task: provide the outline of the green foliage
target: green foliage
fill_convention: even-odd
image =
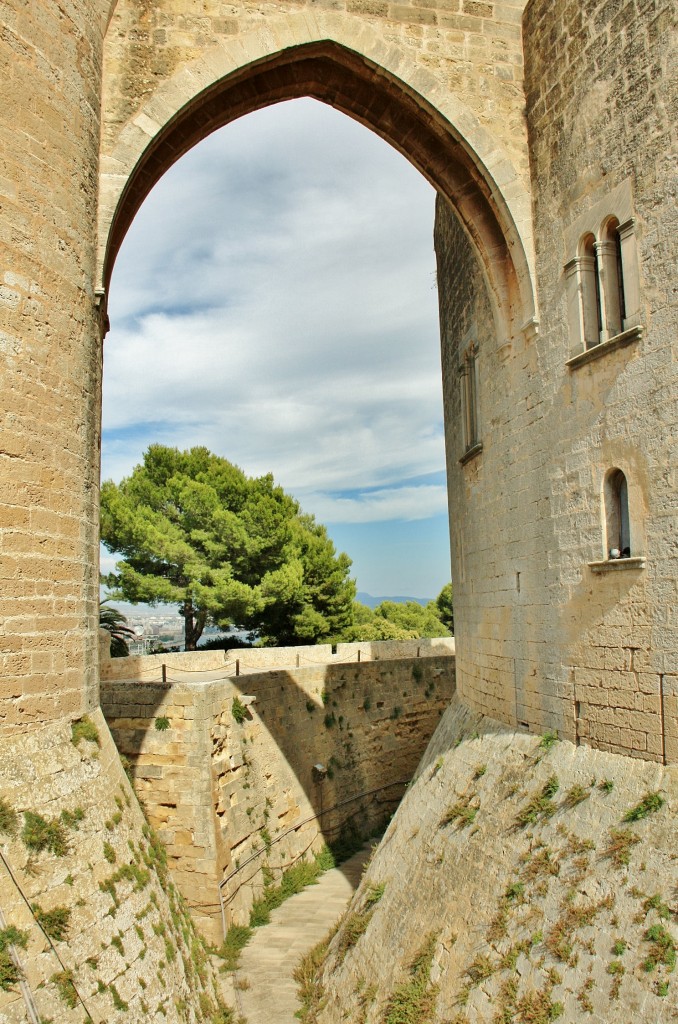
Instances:
[[[73,722],[71,726],[71,739],[73,744],[77,746],[81,739],[85,739],[86,741],[93,742],[100,746],[100,738],[97,728],[88,716],[83,716],[80,720]]]
[[[170,727],[170,721],[168,717],[164,716],[159,716],[161,717],[156,718],[154,724],[156,731],[167,731]]]
[[[590,796],[590,792],[580,785],[576,784],[569,789],[565,795],[563,802],[565,807],[573,808],[585,800]]]
[[[21,979],[21,972],[12,959],[10,952],[10,946],[17,946],[26,950],[29,937],[29,933],[10,924],[0,931],[0,989],[7,991]]]
[[[229,971],[233,971],[237,968],[241,952],[252,936],[253,930],[251,927],[233,924],[229,927],[222,945],[219,950],[219,955],[224,959],[224,970]]]
[[[615,956],[621,956],[625,952],[627,948],[627,944],[625,940],[620,939],[615,941],[612,947],[612,951]]]
[[[387,884],[383,882],[378,884],[370,884],[368,887],[365,899],[365,903],[367,907],[372,907],[382,899]]]
[[[427,938],[409,967],[410,978],[407,982],[397,987],[389,999],[384,1011],[383,1024],[427,1024],[432,1018],[439,987],[431,985],[430,976],[437,935],[432,933]]]
[[[437,610],[437,617],[448,630],[450,635],[454,635],[453,586],[451,582],[445,585],[440,592],[434,602]]]
[[[51,910],[44,910],[37,904],[33,904],[32,909],[35,919],[47,936],[54,941],[62,941],[67,937],[69,924],[71,915],[71,911],[68,907],[60,906],[56,907]]]
[[[518,814],[516,820],[519,827],[524,827],[529,824],[535,824],[539,821],[547,819],[555,813],[556,807],[552,799],[559,787],[557,776],[551,776],[540,792],[532,797],[526,806]]]
[[[541,748],[547,751],[551,749],[558,739],[558,735],[557,731],[547,730],[545,734],[543,735],[539,745]]]
[[[645,940],[651,943],[649,954],[642,964],[643,970],[649,973],[659,965],[663,965],[670,971],[675,970],[677,946],[667,929],[662,924],[656,924],[646,930],[644,936]]]
[[[623,818],[623,822],[633,822],[644,819],[650,814],[658,811],[664,805],[665,801],[657,792],[649,793],[634,807],[627,811]]]
[[[297,1014],[302,1024],[316,1024],[319,1012],[324,1004],[324,990],[320,976],[330,942],[337,930],[337,924],[327,937],[316,945],[306,954],[301,959],[294,971],[293,976],[298,985],[298,995],[301,1006]]]
[[[353,604],[353,624],[343,631],[341,639],[348,642],[395,640],[442,637],[451,635],[450,631],[440,618],[438,608],[435,602],[429,602],[425,607],[414,601],[402,602],[384,601],[373,610],[357,601]]]
[[[114,983],[112,981],[109,985],[109,990],[112,996],[114,1008],[119,1011],[126,1012],[129,1008],[127,1002],[122,999]]]
[[[0,797],[0,833],[11,836],[15,835],[18,828],[18,817],[17,813],[14,809],[4,797]]]
[[[247,717],[247,711],[246,707],[239,698],[237,695],[233,698],[231,710],[233,718],[240,725]]]
[[[135,631],[128,625],[126,616],[117,609],[112,607],[105,600],[100,603],[99,616],[99,627],[106,630],[111,635],[110,650],[111,657],[125,657],[129,655],[128,642],[136,637]]]
[[[68,827],[75,831],[79,831],[79,826],[86,816],[83,807],[77,806],[72,812],[67,809],[62,810],[60,817],[62,822]]]
[[[263,645],[312,644],[340,634],[351,621],[355,584],[349,577],[350,561],[345,554],[337,555],[325,529],[301,511],[297,502],[274,483],[271,475],[252,479],[227,461],[200,447],[184,452],[153,444],[145,454],[143,464],[118,486],[109,480],[101,488],[101,527],[104,546],[123,557],[106,581],[115,591],[114,595],[134,602],[175,603],[184,619],[186,649],[194,650],[204,628],[210,621],[224,630],[232,624],[258,634]]]
[[[112,845],[106,841],[104,841],[103,846],[103,851],[105,859],[110,863],[114,863],[116,859],[116,854],[114,849]]]
[[[605,793],[609,793],[613,790],[614,786],[614,781],[608,779],[604,779],[598,784],[598,788]]]
[[[63,824],[59,821],[54,819],[48,821],[40,815],[27,810],[24,814],[24,826],[21,833],[21,838],[28,849],[37,852],[48,850],[58,857],[64,857],[70,848]]]
[[[605,858],[610,859],[615,867],[620,868],[629,864],[630,860],[630,854],[632,847],[640,842],[640,838],[628,829],[611,829],[608,835],[607,845],[601,856]]]
[[[75,1008],[78,1003],[78,998],[76,989],[74,983],[72,970],[63,970],[52,975],[50,979],[56,986],[60,997],[65,1004],[70,1008]]]

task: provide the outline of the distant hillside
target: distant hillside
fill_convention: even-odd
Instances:
[[[425,607],[432,598],[423,598],[408,596],[374,596],[365,592],[358,592],[356,598],[361,603],[373,609],[378,605],[385,601],[389,601],[397,603],[415,602]]]

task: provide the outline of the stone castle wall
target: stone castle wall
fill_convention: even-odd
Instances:
[[[167,874],[163,855],[147,825],[100,710],[92,713],[87,734],[76,742],[69,723],[53,723],[22,736],[4,736],[0,742],[0,789],[3,799],[0,838],[0,903],[3,929],[12,926],[24,932],[26,947],[16,946],[24,983],[0,987],[0,1019],[6,1024],[37,1020],[73,1024],[88,1020],[162,1020],[176,1024],[210,1024],[219,992],[218,981],[184,903]],[[58,932],[40,914],[62,922]],[[40,815],[41,824],[29,815]],[[46,833],[52,838],[40,844]]]
[[[566,12],[540,0],[531,0],[525,16],[527,109],[533,171],[542,329],[538,352],[544,398],[549,404],[553,451],[547,470],[552,541],[548,558],[559,617],[560,684],[571,689],[578,735],[584,743],[665,762],[678,760],[678,553],[670,524],[678,518],[678,493],[675,480],[676,368],[675,243],[678,215],[669,184],[673,173],[671,150],[676,144],[675,96],[671,81],[678,15],[672,2],[610,4],[595,0],[583,11],[570,6]],[[627,309],[638,329],[626,346],[593,349],[596,360],[566,365],[576,354],[568,308],[566,265],[584,231],[596,230],[607,215],[632,221],[637,254],[623,255],[639,290],[637,310]],[[607,557],[603,525],[603,477],[614,466],[624,471],[628,484],[632,552],[643,564],[595,566]]]
[[[322,648],[301,648],[296,651],[318,663],[301,667],[280,668],[226,676],[222,651],[168,656],[165,686],[156,657],[115,659],[102,669],[105,677],[113,665],[116,678],[102,681],[102,706],[121,754],[128,758],[139,798],[167,849],[172,875],[204,933],[217,944],[222,938],[222,904],[225,924],[247,922],[253,899],[262,893],[265,865],[277,877],[301,855],[335,839],[348,821],[365,834],[380,826],[396,806],[454,690],[454,658],[449,640],[421,642],[428,656],[416,658],[416,648],[409,655],[394,659],[391,643],[371,644],[374,661],[336,661],[324,662]],[[248,708],[241,723],[233,715],[234,697]],[[322,782],[313,768],[320,763],[327,770]],[[256,655],[260,652],[238,651],[226,655]],[[126,668],[128,679],[118,678]]]
[[[100,327],[94,298],[96,209],[104,16],[100,0],[80,0],[68,5],[68,14],[53,4],[4,4],[1,13],[0,56],[3,98],[0,110],[0,383],[4,421],[0,446],[0,527],[3,585],[0,600],[1,721],[4,729],[30,727],[63,716],[76,717],[97,702],[98,527],[99,439],[101,370]]]
[[[670,522],[677,520],[673,441],[676,430],[676,312],[670,298],[675,265],[675,207],[669,187],[671,139],[676,137],[668,105],[671,49],[675,41],[675,5],[590,4],[588,10],[532,0],[525,14],[526,89],[535,203],[540,328],[534,337],[498,346],[490,312],[488,293],[473,253],[451,209],[439,200],[436,231],[438,260],[459,693],[474,707],[507,722],[553,728],[575,741],[668,763],[678,758],[677,592],[678,564]],[[619,335],[585,352],[576,343],[569,273],[584,231],[599,230],[610,215],[633,228],[635,251],[626,250],[628,319]],[[617,467],[627,478],[632,558],[609,562],[605,531],[605,476]],[[481,452],[465,460],[461,400],[463,355],[476,341]]]

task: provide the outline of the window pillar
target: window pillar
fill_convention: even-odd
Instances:
[[[600,289],[600,301],[602,317],[602,328],[599,340],[604,341],[622,332],[622,324],[620,283],[618,276],[617,247],[615,240],[606,240],[595,243],[595,249],[598,262]]]

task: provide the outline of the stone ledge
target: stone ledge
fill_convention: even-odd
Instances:
[[[635,569],[639,570],[645,568],[645,558],[641,556],[639,557],[631,557],[598,561],[594,561],[587,563],[593,573],[603,573]]]
[[[465,465],[482,452],[483,448],[482,442],[478,442],[464,452],[464,454],[458,460],[461,465]]]
[[[567,360],[565,364],[569,369],[573,370],[592,361],[603,357],[610,352],[626,346],[640,339],[643,333],[643,325],[636,325],[611,338],[581,352]]]

